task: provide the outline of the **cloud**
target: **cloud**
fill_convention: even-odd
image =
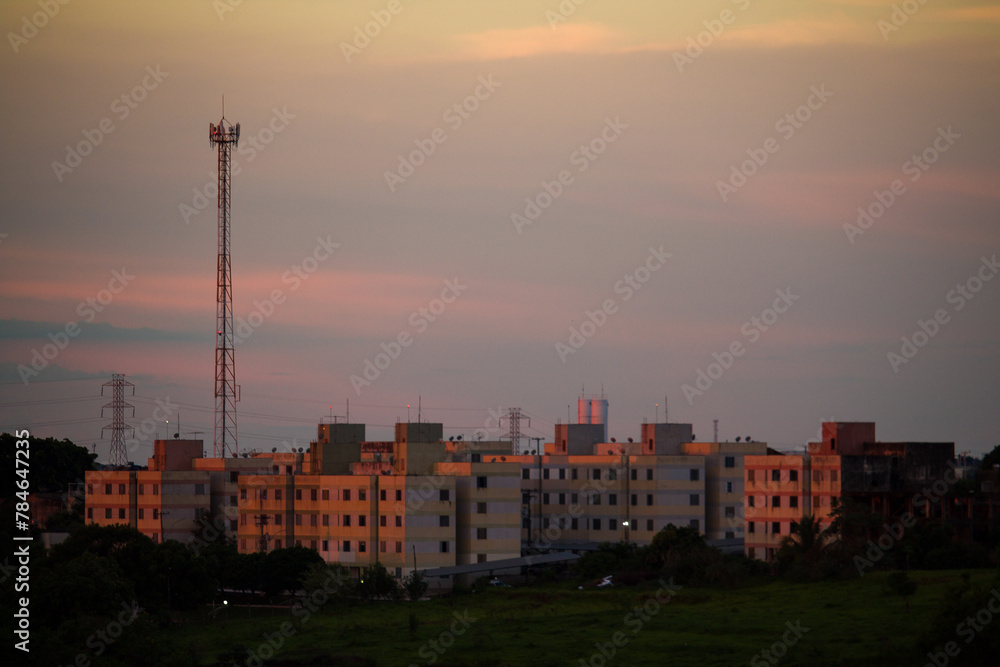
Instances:
[[[616,51],[620,42],[620,34],[604,25],[579,23],[561,25],[555,30],[546,25],[514,29],[501,29],[472,33],[458,36],[462,57],[486,60],[529,57],[546,54],[569,53],[607,53]]]

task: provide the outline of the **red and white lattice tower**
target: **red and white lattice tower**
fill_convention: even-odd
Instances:
[[[236,403],[239,399],[239,390],[235,380],[234,347],[234,329],[230,251],[231,162],[233,149],[238,145],[240,126],[229,123],[223,116],[218,125],[210,124],[210,145],[218,148],[218,244],[217,267],[217,329],[215,363],[215,419],[213,457],[236,456],[238,452],[237,441]]]

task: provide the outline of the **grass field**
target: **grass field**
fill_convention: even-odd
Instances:
[[[883,592],[884,573],[869,573],[861,579],[800,584],[771,580],[736,590],[680,589],[671,597],[655,583],[633,588],[577,590],[575,583],[557,583],[456,595],[417,602],[354,604],[331,602],[307,617],[284,608],[266,612],[267,616],[245,618],[246,609],[229,608],[230,617],[188,624],[170,631],[170,639],[187,648],[196,664],[213,665],[235,647],[241,664],[257,665],[250,654],[267,658],[266,665],[577,665],[769,665],[922,665],[928,661],[918,642],[930,632],[947,589],[961,580],[959,571],[910,572],[918,587],[906,612],[903,599]],[[993,584],[995,571],[972,571],[972,584]],[[774,654],[761,654],[777,643]]]

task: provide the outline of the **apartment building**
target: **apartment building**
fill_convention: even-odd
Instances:
[[[953,502],[949,479],[950,467],[954,454],[954,443],[901,442],[887,443],[878,442],[875,437],[875,424],[870,422],[824,422],[822,426],[822,440],[807,444],[807,454],[791,455],[774,452],[745,458],[745,552],[750,557],[771,561],[784,538],[791,534],[796,523],[807,513],[819,519],[822,529],[831,524],[830,512],[835,498],[844,498],[869,505],[873,511],[887,518],[901,516],[905,511],[917,516],[945,519]],[[925,493],[938,489],[936,502],[929,501]]]

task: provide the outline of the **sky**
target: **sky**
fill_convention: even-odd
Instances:
[[[692,422],[697,439],[746,437],[792,451],[817,436],[821,421],[875,421],[880,441],[954,441],[957,452],[984,453],[1000,443],[1000,217],[1000,6],[969,0],[708,0],[478,0],[303,0],[7,1],[0,5],[4,129],[0,141],[0,428],[70,439],[108,458],[110,374],[122,373],[133,385],[129,458],[144,464],[154,438],[179,431],[212,442],[217,236],[215,150],[208,144],[208,125],[224,117],[242,128],[232,183],[232,260],[240,450],[305,447],[323,418],[367,423],[369,439],[391,439],[394,422],[443,421],[446,436],[498,438],[507,432],[506,410],[521,407],[523,435],[551,440],[555,422],[575,419],[579,394],[607,396],[611,438],[638,437],[642,421]]]

